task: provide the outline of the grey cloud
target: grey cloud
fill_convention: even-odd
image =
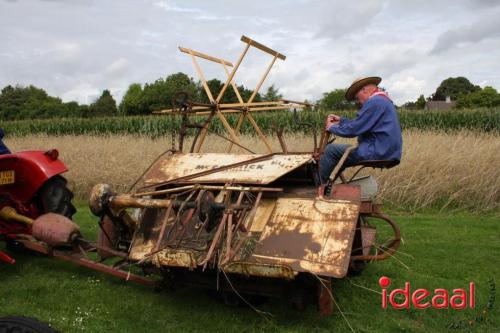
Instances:
[[[480,8],[485,7],[489,8],[496,7],[500,5],[500,2],[497,0],[469,0],[469,6],[475,8]]]
[[[493,2],[481,1],[475,9],[469,5],[470,0],[442,1],[423,0],[418,2],[387,0],[348,3],[343,0],[321,1],[289,0],[276,1],[254,0],[250,6],[247,0],[180,1],[148,0],[99,1],[92,0],[56,1],[24,0],[12,3],[3,0],[0,4],[0,88],[8,84],[33,84],[47,90],[50,94],[87,102],[108,88],[119,101],[129,84],[151,82],[158,78],[180,71],[197,78],[190,59],[176,48],[180,45],[235,62],[244,47],[239,38],[244,34],[287,55],[287,60],[276,63],[263,89],[273,82],[289,98],[314,100],[321,97],[322,92],[344,87],[356,77],[365,74],[380,73],[390,82],[404,82],[407,88],[401,98],[422,93],[415,82],[438,83],[449,76],[463,75],[478,83],[486,80],[495,87],[500,87],[499,71],[493,65],[499,58],[499,53],[484,48],[493,41],[497,31],[488,20]],[[270,60],[269,56],[255,50],[248,55],[237,77],[237,84],[255,85]],[[217,77],[223,80],[225,75],[220,66],[199,60],[207,78]],[[474,21],[490,23],[474,34],[467,30],[465,24],[456,31],[450,27]],[[437,35],[448,41],[447,52],[426,53],[436,45]],[[483,64],[489,64],[490,71],[471,69],[480,54]],[[474,49],[454,48],[465,42],[469,43],[484,38]],[[454,8],[453,15],[442,15],[449,8]]]
[[[431,52],[433,54],[437,54],[450,49],[462,43],[477,43],[486,39],[496,38],[500,38],[500,28],[499,19],[500,11],[496,11],[496,12],[488,14],[488,16],[480,19],[471,24],[463,25],[456,28],[447,30],[439,36]]]
[[[335,39],[342,36],[346,37],[357,32],[361,31],[369,26],[376,15],[380,13],[383,7],[382,1],[363,1],[354,6],[350,3],[345,1],[336,3],[326,2],[322,1],[314,11],[315,24],[319,24],[319,29],[317,33],[317,37],[325,37],[331,39]]]

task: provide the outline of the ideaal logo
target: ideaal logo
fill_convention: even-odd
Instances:
[[[443,309],[451,307],[457,309],[475,308],[475,286],[474,282],[470,282],[468,287],[454,289],[450,292],[445,289],[441,288],[436,289],[432,292],[422,287],[412,291],[410,282],[406,282],[404,288],[398,288],[388,291],[388,287],[392,284],[390,278],[384,276],[379,279],[379,284],[382,288],[382,308],[386,309],[389,305],[396,309],[408,309],[412,306],[418,309],[423,309],[431,307],[438,309]]]
[[[454,289],[450,292],[443,288],[434,289],[433,293],[426,289],[420,288],[412,291],[410,282],[406,282],[404,288],[399,288],[388,291],[388,287],[392,284],[390,278],[384,276],[379,279],[379,284],[382,288],[382,308],[386,309],[389,305],[396,309],[408,309],[412,306],[418,309],[423,309],[431,307],[438,309],[443,309],[451,306],[454,309],[467,309],[465,308],[475,309],[475,283],[470,281],[468,288]],[[494,279],[488,280],[489,289],[487,305],[480,309],[474,311],[475,315],[466,320],[465,319],[452,321],[447,324],[447,329],[469,329],[476,325],[484,324],[488,324],[488,318],[489,314],[494,308],[496,293],[496,285]],[[396,303],[396,298],[401,301]]]

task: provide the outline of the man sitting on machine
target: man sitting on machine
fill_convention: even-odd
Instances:
[[[326,131],[346,138],[358,137],[358,146],[353,149],[345,159],[342,168],[362,164],[362,161],[393,161],[392,166],[397,165],[401,159],[402,147],[402,138],[400,125],[394,104],[387,94],[379,89],[378,85],[381,81],[381,77],[368,77],[355,80],[347,90],[345,96],[348,101],[356,100],[362,106],[354,120],[349,120],[331,113],[326,120]],[[339,162],[346,151],[352,145],[332,143],[326,146],[319,163],[319,171],[322,187],[328,185],[332,172]]]

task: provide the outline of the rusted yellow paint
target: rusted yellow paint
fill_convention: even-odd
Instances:
[[[131,260],[140,261],[147,257],[153,250],[154,248],[154,242],[150,241],[143,243],[143,239],[142,238],[136,237],[133,242],[129,253],[129,257]]]
[[[305,272],[309,271],[319,275],[330,276],[339,278],[345,276],[347,271],[354,233],[359,212],[359,203],[346,201],[327,201],[319,199],[309,199],[279,198],[274,212],[262,233],[259,241],[252,256],[256,262],[289,266],[295,271]]]
[[[235,181],[239,183],[256,184],[268,184],[280,177],[306,163],[311,160],[311,154],[295,154],[281,155],[277,154],[266,160],[252,163],[192,179],[184,181],[183,183],[226,183]],[[183,154],[179,153],[160,160],[156,163],[144,177],[144,181],[146,185],[151,185],[198,173],[249,160],[264,156],[265,155],[245,155],[210,153],[193,153]]]
[[[197,265],[196,260],[194,256],[191,251],[181,250],[167,249],[160,252],[154,255],[152,259],[152,263],[158,267],[162,266],[185,267],[191,269],[195,269]]]
[[[262,199],[260,202],[250,227],[249,231],[254,232],[262,232],[270,217],[276,205],[276,199]],[[246,226],[251,221],[247,221],[245,224]]]
[[[248,254],[243,260],[241,256],[235,256],[234,260],[221,267],[227,272],[247,275],[290,279],[300,272],[311,272],[318,275],[340,278],[345,276],[347,272],[355,229],[361,202],[340,200],[326,200],[318,198],[264,198],[260,202],[250,229],[253,235],[258,238]],[[156,221],[149,226],[151,233],[146,240],[141,233],[137,233],[131,246],[130,259],[136,261],[149,261],[158,266],[185,267],[189,269],[196,269],[199,256],[204,257],[205,253],[195,253],[189,249],[178,249],[166,248],[159,252],[152,254],[155,247],[164,213],[150,215]],[[149,221],[142,219],[142,223]]]
[[[284,265],[280,265],[272,264],[274,265],[265,264],[241,262],[233,262],[223,267],[223,270],[227,273],[235,273],[242,274],[248,276],[270,277],[275,278],[284,278],[290,280],[294,278],[298,273],[293,271],[289,266]]]

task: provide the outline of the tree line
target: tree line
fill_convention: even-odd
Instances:
[[[482,88],[480,86],[472,84],[466,77],[451,77],[442,81],[434,93],[426,98],[422,94],[414,101],[409,101],[402,106],[409,109],[423,109],[428,101],[444,101],[448,98],[455,103],[455,108],[461,109],[466,108],[484,107],[487,108],[500,107],[500,95],[497,90],[490,86]]]
[[[149,115],[152,111],[170,108],[177,92],[181,91],[186,92],[191,100],[204,103],[210,103],[201,82],[195,81],[186,74],[179,72],[157,80],[151,83],[133,83],[129,87],[118,105],[109,90],[104,90],[96,100],[88,105],[75,102],[64,102],[58,97],[49,96],[45,90],[30,85],[26,87],[9,85],[3,88],[0,93],[0,119],[5,120],[54,118],[61,117],[84,117],[143,115]],[[448,97],[455,101],[457,108],[490,107],[500,107],[500,94],[492,87],[481,88],[463,77],[445,79],[432,95],[426,98],[422,95],[415,101],[406,103],[401,107],[409,109],[423,109],[427,101],[434,100],[444,100]],[[344,97],[346,89],[336,89],[326,93],[316,102],[318,110],[346,110],[355,109],[356,105],[352,102],[348,102]],[[272,84],[263,94],[257,93],[254,98],[254,102],[276,100],[282,97],[278,89]],[[217,96],[225,84],[216,78],[206,82],[213,95]],[[222,99],[222,103],[235,103],[239,100],[232,87],[228,87]],[[240,84],[237,88],[243,100],[247,101],[254,91]]]
[[[31,85],[26,87],[8,85],[1,90],[0,97],[0,119],[5,120],[57,118],[55,117],[91,117],[108,116],[149,115],[153,111],[164,109],[172,107],[172,101],[176,94],[181,91],[187,93],[190,100],[209,104],[209,99],[201,83],[195,81],[184,73],[177,73],[143,85],[136,83],[131,84],[118,105],[109,90],[104,90],[99,98],[89,105],[81,104],[74,102],[63,102],[60,98],[50,96],[42,89]],[[272,84],[263,94],[257,93],[254,98],[254,102],[275,100],[283,97]],[[217,79],[213,79],[206,82],[213,95],[217,96],[222,89],[224,83]],[[226,91],[221,101],[223,103],[237,103],[239,98],[230,86]],[[247,101],[254,91],[240,84],[238,90],[243,100]]]

